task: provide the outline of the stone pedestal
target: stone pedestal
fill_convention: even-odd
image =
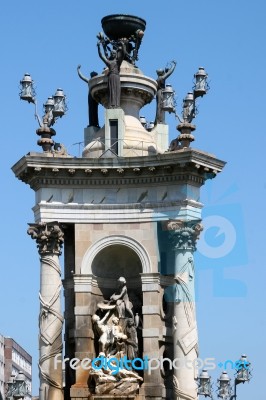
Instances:
[[[163,152],[168,150],[169,146],[169,126],[165,124],[157,124],[155,128],[150,132],[156,136],[156,141],[159,149]]]
[[[127,157],[144,156],[163,152],[160,146],[161,140],[157,144],[155,135],[148,132],[141,124],[139,120],[139,112],[142,107],[152,101],[156,92],[157,84],[154,80],[144,75],[140,69],[123,60],[120,70],[121,94],[121,105],[124,115],[121,121],[122,123],[119,129],[123,131],[123,135],[119,150],[119,156]],[[108,104],[107,69],[102,75],[98,75],[89,81],[91,95],[106,108]],[[108,142],[108,135],[109,127],[105,119],[105,126],[98,131],[87,145],[87,149],[84,150],[83,157],[99,157],[102,148],[100,142],[105,143],[106,138]],[[106,110],[106,118],[111,119],[107,116],[121,112],[120,108]],[[90,148],[90,152],[87,150]]]
[[[84,129],[84,147],[85,147],[95,139],[97,135],[97,133],[100,129],[100,127],[93,126],[89,126]]]
[[[89,400],[113,400],[114,398],[112,395],[91,395],[90,397],[89,395]],[[130,396],[122,395],[123,396],[116,395],[115,397],[116,400],[141,400],[141,396],[137,395],[137,396],[128,395]]]
[[[90,394],[89,390],[87,386],[85,387],[77,385],[73,386],[72,387],[70,390],[70,395],[71,399],[79,400],[86,399],[90,398]]]

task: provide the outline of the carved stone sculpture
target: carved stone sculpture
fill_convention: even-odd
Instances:
[[[99,47],[104,44],[99,40],[97,44],[99,56],[108,68],[108,108],[119,108],[120,106],[121,85],[120,82],[120,67],[125,56],[126,51],[125,48],[125,44],[121,41],[119,46],[117,49],[113,48],[108,56],[106,48],[104,46],[104,55]]]
[[[161,123],[165,123],[165,113],[162,108],[163,104],[163,89],[165,89],[165,84],[166,80],[173,72],[176,66],[176,61],[172,61],[170,68],[160,69],[156,71],[157,73],[157,83],[156,104],[156,114],[155,123],[157,124]]]
[[[129,62],[135,65],[135,61],[138,60],[138,53],[142,40],[146,26],[146,21],[143,19],[135,16],[129,15],[117,14],[113,14],[103,18],[101,22],[102,22],[102,27],[107,37],[104,37],[103,33],[99,33],[97,37],[103,42],[104,46],[106,46],[111,43],[115,46],[122,38],[125,44],[126,50],[125,59]]]
[[[136,372],[131,369],[124,368],[119,364],[119,360],[127,359],[132,360],[137,357],[138,351],[138,342],[132,306],[127,293],[126,281],[124,277],[118,278],[118,288],[114,294],[109,299],[98,304],[98,309],[92,317],[93,326],[95,334],[95,347],[99,349],[96,364],[90,366],[90,382],[93,381],[96,394],[123,395],[136,394],[139,387],[139,382],[143,380]]]
[[[132,360],[138,357],[138,341],[136,328],[133,319],[127,319],[127,323],[125,332],[126,336],[127,337],[125,341],[126,345],[126,353],[127,359]]]
[[[116,306],[116,308],[119,318],[124,318],[128,315],[133,318],[134,318],[133,312],[132,311],[132,307],[133,307],[129,299],[127,291],[126,282],[125,278],[121,277],[118,280],[118,286],[117,290],[110,298],[110,304],[114,303]]]
[[[92,126],[99,127],[98,110],[98,103],[92,96],[90,90],[88,92],[88,110],[89,122],[89,126]],[[90,79],[86,77],[82,74],[80,70],[81,66],[79,65],[78,64],[77,71],[80,78],[81,79],[88,84],[88,88]],[[98,75],[97,72],[93,71],[90,74],[90,78],[92,78]]]

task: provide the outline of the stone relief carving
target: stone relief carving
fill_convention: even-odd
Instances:
[[[110,394],[123,395],[135,394],[139,388],[139,384],[143,379],[132,369],[127,369],[116,365],[123,359],[132,360],[138,356],[138,340],[134,315],[132,310],[133,306],[129,299],[127,290],[125,277],[118,278],[118,287],[114,294],[112,294],[109,300],[105,300],[98,304],[98,308],[96,312],[92,317],[93,327],[95,334],[95,347],[99,349],[97,357],[99,359],[98,364],[90,367],[90,380],[94,380],[95,390],[95,394]],[[103,360],[105,362],[100,364]]]

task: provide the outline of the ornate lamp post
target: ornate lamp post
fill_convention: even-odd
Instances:
[[[220,377],[217,381],[218,387],[218,397],[224,400],[231,399],[231,394],[232,390],[230,382],[231,380],[226,371],[223,371]]]
[[[35,90],[33,86],[33,81],[30,75],[31,74],[26,73],[23,78],[20,82],[21,86],[20,97],[21,99],[29,102],[30,103],[35,103]]]
[[[250,367],[250,363],[247,359],[247,357],[246,355],[242,355],[239,361],[236,375],[236,379],[237,383],[244,383],[250,380],[251,378]]]
[[[208,370],[202,370],[202,371],[198,379],[198,395],[203,395],[206,397],[212,397],[212,390],[211,379],[207,371]]]
[[[198,71],[194,75],[195,80],[193,90],[192,92],[188,92],[186,96],[183,100],[182,119],[176,112],[175,114],[178,119],[181,123],[177,126],[177,130],[181,133],[176,140],[181,143],[181,148],[185,147],[189,147],[191,142],[194,141],[194,137],[191,133],[197,128],[191,123],[197,114],[196,99],[205,95],[209,89],[209,86],[207,81],[208,75],[203,67],[199,67]]]
[[[166,84],[165,90],[164,88],[162,91],[162,110],[166,112],[173,113],[175,112],[175,99],[174,97],[175,93],[171,84]]]
[[[14,388],[14,380],[15,376],[11,375],[11,376],[8,382],[7,381],[7,385],[6,398],[8,399],[12,399]]]
[[[227,372],[224,370],[217,381],[218,388],[217,393],[218,398],[225,400],[232,400],[237,398],[236,388],[239,383],[243,383],[248,382],[251,378],[250,363],[247,359],[247,355],[242,355],[240,359],[236,363],[236,372],[234,382],[234,387],[232,388],[231,384],[231,380]],[[198,384],[198,395],[201,395],[212,398],[213,400],[212,391],[211,379],[206,370],[203,370],[199,376],[197,380]]]
[[[194,75],[195,80],[194,91],[193,91],[195,99],[200,96],[200,97],[204,96],[209,88],[207,81],[207,78],[208,76],[204,68],[203,67],[199,67],[199,70]]]
[[[37,101],[36,94],[34,86],[34,82],[31,77],[30,74],[26,73],[23,78],[20,82],[20,99],[35,104],[35,117],[38,121],[40,128],[36,130],[37,135],[41,136],[37,143],[42,147],[44,152],[51,152],[52,146],[54,145],[54,141],[50,138],[56,134],[55,130],[51,128],[59,117],[61,118],[65,113],[67,109],[66,104],[66,97],[62,89],[57,89],[55,95],[48,98],[45,104],[43,105],[44,109],[44,114],[42,120],[39,116],[37,112]]]
[[[28,394],[29,394],[28,388],[26,382],[26,377],[22,371],[20,371],[17,375],[16,377],[11,377],[11,378],[7,383],[8,386],[6,396],[9,399],[18,399],[22,398],[22,399]]]

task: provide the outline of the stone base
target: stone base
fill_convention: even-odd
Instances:
[[[126,397],[124,396],[136,395],[139,389],[139,383],[137,382],[133,382],[127,380],[127,379],[123,379],[117,382],[107,382],[100,384],[97,385],[95,389],[96,395],[102,395],[116,396]]]
[[[151,131],[154,135],[155,134],[157,146],[158,146],[158,150],[162,153],[167,151],[169,147],[169,126],[165,124],[157,124],[155,128]]]
[[[88,398],[90,394],[89,389],[88,387],[80,386],[72,386],[70,390],[70,396],[72,400],[77,399],[81,400],[82,399],[88,399]]]
[[[140,395],[144,397],[146,398],[144,399],[150,398],[157,399],[161,399],[161,400],[166,397],[166,392],[165,387],[163,384],[149,383],[143,383],[140,389]]]
[[[91,395],[89,398],[89,400],[112,400],[114,399],[114,396],[112,395]],[[122,396],[117,395],[115,398],[117,400],[141,400],[138,395],[137,397],[133,395],[125,396],[127,395],[120,395]]]

